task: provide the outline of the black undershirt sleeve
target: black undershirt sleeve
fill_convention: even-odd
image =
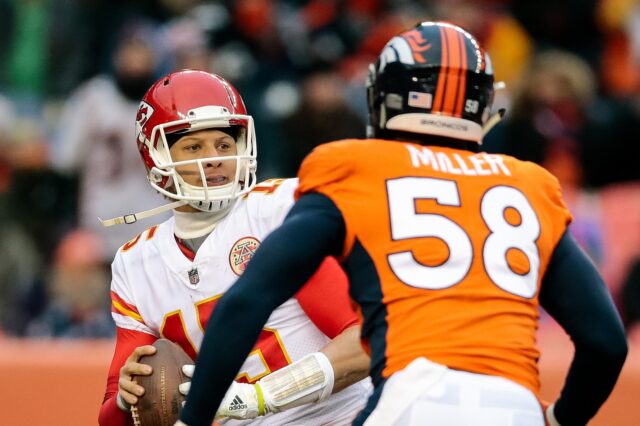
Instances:
[[[616,382],[627,354],[627,343],[623,325],[604,282],[595,267],[578,246],[567,231],[557,245],[543,280],[540,292],[540,303],[563,328],[571,338],[575,346],[575,353],[563,388],[554,408],[555,417],[562,426],[585,425],[595,414],[608,397]]]
[[[264,324],[275,309],[295,294],[313,274],[326,256],[341,254],[345,232],[345,225],[341,214],[331,200],[320,194],[303,195],[289,213],[282,226],[267,237],[255,254],[245,272],[220,300],[209,320],[197,360],[195,372],[185,407],[181,415],[181,420],[190,426],[210,426],[216,411],[226,392],[256,341]]]

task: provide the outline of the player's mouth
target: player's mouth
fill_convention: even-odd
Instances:
[[[225,176],[221,175],[217,175],[213,176],[207,176],[206,179],[207,186],[211,187],[212,186],[220,186],[225,184],[228,183],[229,179]]]

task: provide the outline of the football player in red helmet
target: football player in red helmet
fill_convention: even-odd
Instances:
[[[451,23],[425,22],[391,39],[370,69],[368,88],[370,139],[346,140],[320,145],[301,163],[296,203],[280,228],[269,235],[232,291],[223,296],[208,325],[181,423],[191,426],[209,425],[216,407],[270,312],[297,291],[326,255],[337,256],[349,278],[350,294],[362,312],[362,344],[371,355],[370,373],[375,390],[354,425],[381,426],[441,425],[490,426],[586,424],[608,397],[624,364],[627,348],[623,326],[600,275],[568,233],[571,216],[563,201],[558,181],[542,167],[510,157],[479,152],[482,136],[499,115],[490,116],[494,80],[489,57],[472,35]],[[545,407],[539,401],[538,349],[535,342],[541,305],[565,328],[575,345],[575,355],[563,389],[555,403]],[[229,323],[238,324],[232,331],[224,326]],[[251,318],[240,315],[251,308]]]
[[[135,122],[138,147],[147,171],[148,180],[153,188],[174,202],[163,207],[146,212],[128,215],[102,222],[107,226],[123,223],[130,223],[166,210],[188,205],[198,211],[211,212],[226,210],[232,200],[249,193],[256,183],[257,152],[255,142],[255,132],[252,117],[248,115],[242,99],[234,87],[221,77],[201,71],[184,71],[171,74],[157,81],[148,91],[140,103]],[[233,139],[233,147],[229,150],[223,150],[210,157],[199,155],[185,155],[173,146],[181,137],[189,134],[192,139],[195,134],[201,135],[203,129],[215,129]],[[224,175],[217,179],[207,175],[214,164],[223,168]]]
[[[165,206],[104,221],[105,225],[127,224],[169,209],[174,210],[172,218],[147,230],[122,246],[113,261],[111,292],[113,318],[117,326],[117,341],[99,421],[101,425],[126,425],[132,422],[131,413],[145,389],[135,382],[134,376],[151,374],[150,367],[139,362],[140,357],[156,352],[151,343],[161,337],[175,341],[195,360],[207,321],[222,294],[231,289],[236,279],[244,270],[261,241],[281,222],[293,203],[297,179],[277,179],[256,183],[256,145],[253,121],[236,89],[221,77],[204,72],[184,70],[163,77],[152,86],[142,100],[136,116],[137,143],[152,187],[172,201]],[[327,258],[306,287],[276,312],[263,330],[254,352],[237,372],[237,379],[216,414],[233,424],[253,419],[259,424],[281,425],[311,422],[318,423],[349,424],[364,404],[370,386],[367,379],[368,357],[358,345],[359,325],[348,298],[346,277],[333,258]],[[188,381],[180,386],[180,392],[188,393],[189,385]],[[325,294],[336,294],[338,299],[327,302]],[[191,365],[183,367],[188,376],[194,370]],[[300,405],[315,402],[310,410]]]

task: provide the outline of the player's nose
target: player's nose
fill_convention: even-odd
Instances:
[[[214,143],[207,143],[203,146],[202,155],[205,158],[211,159],[205,162],[205,166],[212,167],[218,167],[223,163],[219,159],[213,159],[222,155],[216,148]]]

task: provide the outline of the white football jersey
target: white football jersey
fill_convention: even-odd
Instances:
[[[207,321],[216,303],[244,270],[255,251],[266,236],[281,223],[292,205],[297,179],[277,179],[258,184],[250,194],[236,201],[229,214],[219,222],[197,252],[193,261],[189,260],[181,250],[175,240],[173,218],[144,232],[126,244],[118,251],[112,266],[112,283],[113,317],[118,327],[145,332],[158,337],[165,337],[181,345],[190,356],[195,356],[202,340]],[[252,382],[309,354],[318,351],[330,341],[307,316],[296,299],[292,298],[275,310],[267,321],[256,345],[238,373],[237,380]],[[229,420],[226,424],[311,425],[348,424],[363,406],[369,391],[368,383],[364,381],[333,395],[324,402],[300,407],[250,421]]]

